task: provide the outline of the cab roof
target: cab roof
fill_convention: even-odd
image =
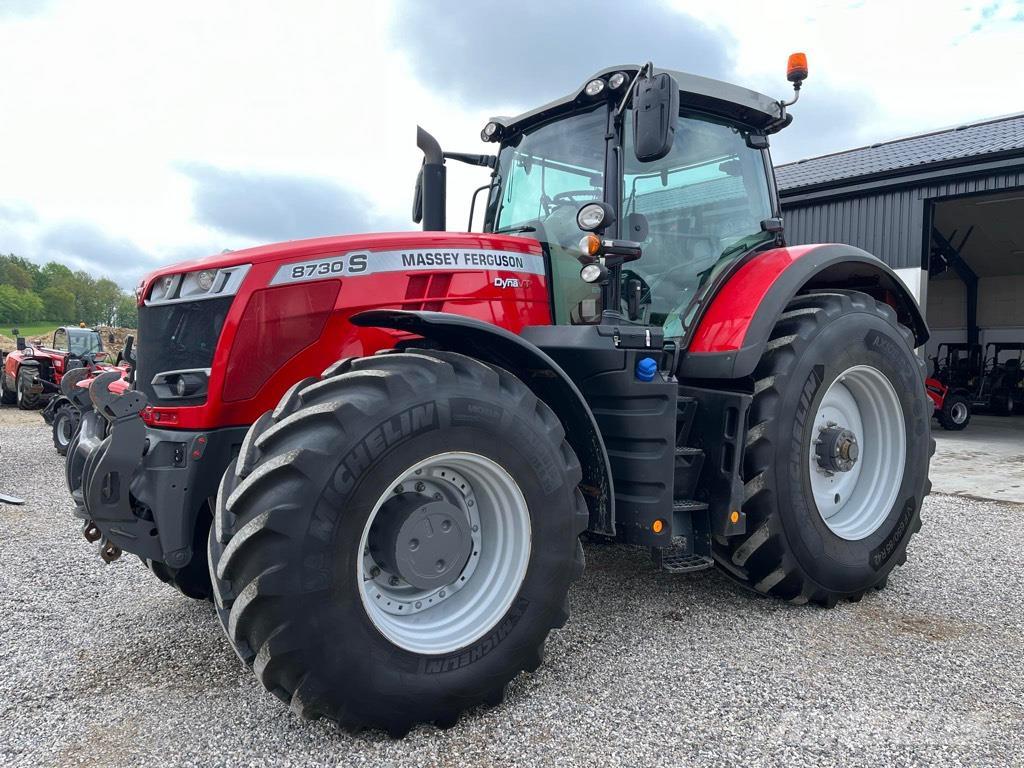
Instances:
[[[788,125],[791,119],[781,108],[779,101],[761,93],[733,84],[684,72],[654,67],[654,73],[667,73],[675,79],[679,87],[681,106],[717,115],[759,130],[774,132]],[[559,115],[605,99],[604,95],[595,98],[587,96],[584,91],[585,84],[596,78],[605,78],[617,72],[625,73],[630,83],[642,65],[628,64],[604,68],[588,77],[576,91],[539,107],[514,117],[497,116],[491,119],[503,127],[505,136],[527,129]]]

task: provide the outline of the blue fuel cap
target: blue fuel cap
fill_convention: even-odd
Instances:
[[[649,382],[654,379],[658,367],[657,362],[652,358],[646,357],[638,360],[636,367],[636,378],[641,381]]]

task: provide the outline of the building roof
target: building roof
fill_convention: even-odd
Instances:
[[[780,165],[775,168],[779,190],[784,194],[816,187],[832,187],[850,180],[881,176],[891,176],[933,165],[961,165],[988,155],[1019,152],[1024,156],[1024,112],[880,143],[864,147]]]

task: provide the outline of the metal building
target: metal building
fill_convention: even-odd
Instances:
[[[930,356],[942,341],[979,343],[1024,342],[1024,114],[1016,114],[782,165],[776,168],[787,241],[791,244],[822,242],[851,243],[880,257],[897,270],[923,306],[934,335],[926,350]]]

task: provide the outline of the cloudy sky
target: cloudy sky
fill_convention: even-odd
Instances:
[[[577,88],[591,72],[607,65],[651,59],[658,65],[729,80],[781,97],[788,95],[783,68],[789,51],[807,51],[811,71],[791,127],[772,139],[777,163],[1024,109],[1024,0],[996,1],[733,2],[729,0],[655,0],[568,2],[558,0],[395,2],[212,0],[0,0],[0,250],[109,275],[128,288],[150,267],[231,248],[331,233],[408,229],[412,185],[420,157],[413,141],[417,121],[453,150],[486,151],[477,135],[491,114],[514,114]],[[485,182],[484,171],[455,164],[449,172],[449,228],[465,227],[470,189]]]

